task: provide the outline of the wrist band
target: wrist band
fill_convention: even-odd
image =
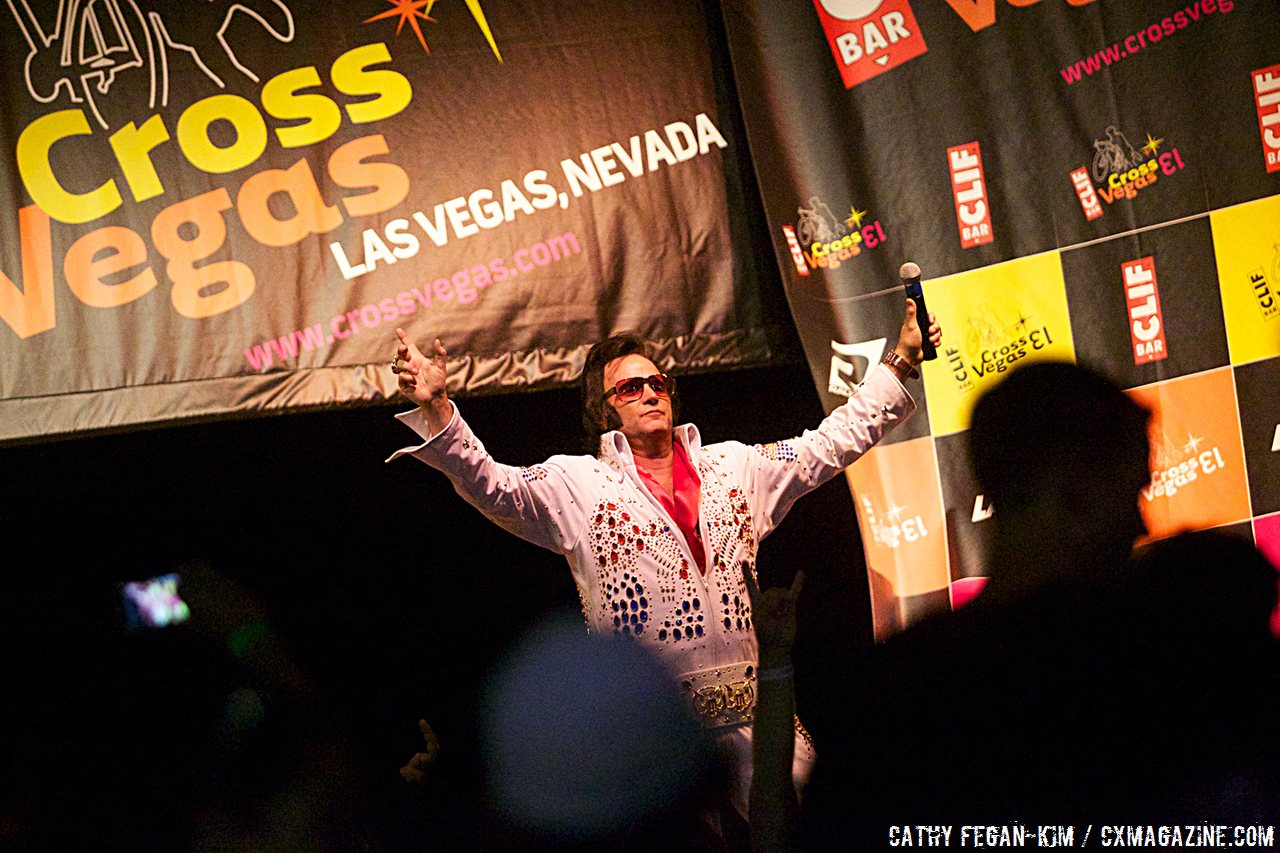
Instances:
[[[758,670],[757,679],[761,681],[778,681],[787,679],[792,677],[793,673],[793,668],[791,664],[772,668],[766,668]]]
[[[920,374],[916,368],[905,358],[899,355],[896,351],[891,349],[887,352],[882,361],[886,365],[892,367],[896,367],[904,370],[909,378],[918,378]]]

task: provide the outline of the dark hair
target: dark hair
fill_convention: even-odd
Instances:
[[[975,477],[994,502],[1023,498],[1082,478],[1105,477],[1099,486],[1120,486],[1117,480],[1147,476],[1150,450],[1147,429],[1150,413],[1109,380],[1087,368],[1065,362],[1040,362],[1016,369],[979,399],[974,409],[969,433],[970,453]]]
[[[580,378],[582,422],[588,437],[590,452],[598,453],[600,437],[607,431],[620,428],[622,423],[615,409],[604,398],[604,368],[614,360],[628,355],[637,354],[654,361],[652,346],[649,341],[633,333],[621,332],[596,343],[588,352]],[[673,420],[678,412],[678,394],[673,386],[670,393]]]

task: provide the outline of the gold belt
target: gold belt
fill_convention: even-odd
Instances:
[[[679,682],[695,716],[704,727],[714,728],[752,722],[756,696],[756,665],[751,662],[739,662],[731,664],[715,666],[681,675]]]

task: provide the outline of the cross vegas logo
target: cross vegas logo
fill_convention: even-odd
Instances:
[[[866,522],[871,531],[874,543],[880,546],[895,550],[907,544],[918,542],[929,535],[929,531],[925,526],[922,514],[903,516],[909,511],[908,507],[899,505],[891,500],[888,509],[877,513],[877,507],[872,498],[864,494],[860,496]]]
[[[1202,450],[1203,438],[1189,433],[1188,440],[1179,450],[1175,448],[1171,450],[1167,441],[1156,452],[1156,468],[1152,470],[1150,484],[1141,490],[1142,497],[1149,502],[1162,497],[1172,497],[1181,489],[1185,488],[1202,476],[1210,476],[1227,468],[1219,446],[1215,445]]]
[[[838,216],[817,195],[809,197],[808,206],[798,205],[796,226],[785,225],[781,227],[799,275],[808,276],[810,269],[836,269],[864,251],[874,249],[886,242],[887,236],[879,219],[868,219],[869,213],[852,205],[844,219]]]
[[[985,302],[968,316],[963,348],[952,346],[947,348],[944,354],[958,391],[965,393],[976,390],[975,380],[1005,372],[1016,363],[1036,351],[1042,350],[1054,342],[1049,325],[1032,325],[1030,315],[1020,311],[1017,318],[1011,319]]]
[[[1142,191],[1156,184],[1161,176],[1169,177],[1184,169],[1186,165],[1177,146],[1162,150],[1165,140],[1147,134],[1145,143],[1136,149],[1124,132],[1112,124],[1106,128],[1102,138],[1093,139],[1094,156],[1090,167],[1081,166],[1071,171],[1070,178],[1088,222],[1100,217],[1105,213],[1099,198],[1109,206],[1122,199],[1132,200]]]

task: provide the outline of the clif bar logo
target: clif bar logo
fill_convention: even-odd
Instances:
[[[925,53],[927,46],[907,0],[814,0],[815,6],[846,88],[850,88]]]
[[[804,254],[796,235],[794,228],[789,225],[783,225],[782,230],[786,239],[791,256],[799,275],[804,276],[810,276],[809,269],[805,261]]]
[[[1269,285],[1264,270],[1260,267],[1249,274],[1249,282],[1264,320],[1272,320],[1280,316],[1280,308],[1277,307],[1276,298]]]
[[[991,218],[987,198],[986,187],[979,143],[975,141],[947,149],[955,207],[962,248],[967,249],[992,242]]]
[[[1140,365],[1168,358],[1153,256],[1149,256],[1122,264],[1122,271],[1135,364]]]
[[[1280,111],[1280,64],[1255,71],[1251,74],[1267,172],[1280,171]]]
[[[1086,168],[1082,165],[1071,173],[1071,181],[1075,188],[1087,221],[1091,221],[1102,216],[1104,212]]]
[[[1271,283],[1280,281],[1280,242],[1274,245],[1274,252],[1271,263],[1271,278],[1269,283],[1267,274],[1261,266],[1249,273],[1249,283],[1264,321],[1269,321],[1280,318],[1280,307],[1277,303],[1277,295],[1272,289]]]

